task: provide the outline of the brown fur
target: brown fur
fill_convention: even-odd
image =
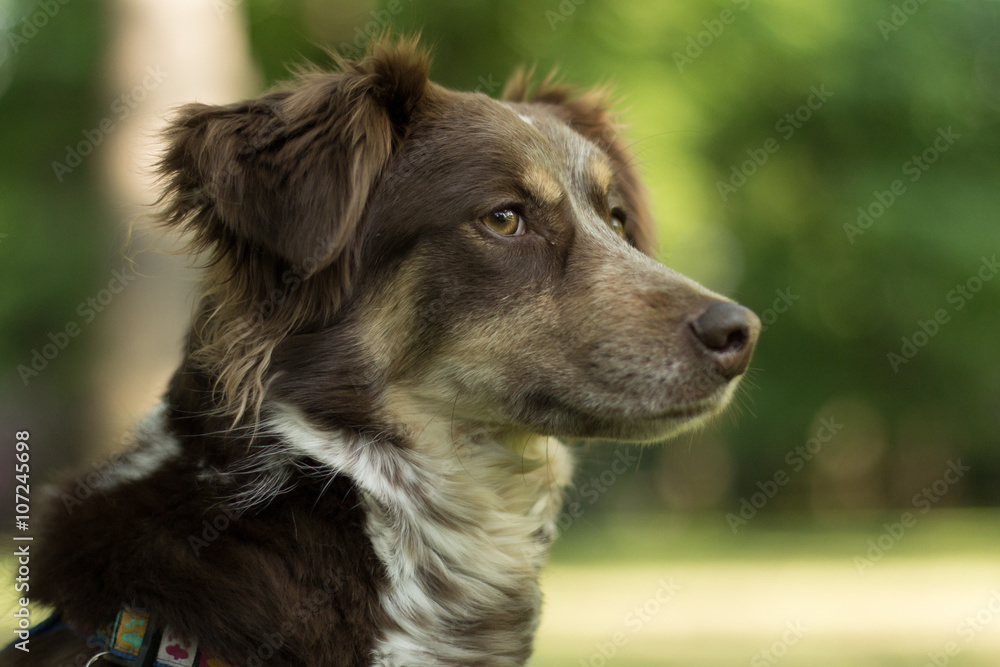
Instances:
[[[306,68],[290,85],[257,99],[221,107],[190,105],[182,108],[166,134],[170,147],[159,165],[165,182],[163,223],[188,233],[191,252],[210,251],[213,258],[191,358],[219,381],[219,408],[237,421],[248,411],[256,419],[264,393],[264,382],[275,343],[306,323],[329,321],[350,289],[359,240],[358,227],[368,202],[391,155],[403,139],[404,125],[426,89],[429,60],[409,41],[392,48],[377,43],[368,58],[358,63],[338,59],[343,74],[335,75]]]
[[[206,651],[244,664],[259,659],[285,665],[370,665],[375,656],[438,665],[524,665],[541,606],[537,582],[572,466],[567,450],[547,436],[653,441],[698,423],[723,408],[749,359],[760,324],[752,314],[652,261],[653,227],[637,172],[601,92],[579,93],[548,80],[533,89],[525,75],[514,76],[502,103],[478,94],[452,92],[427,81],[428,59],[412,42],[376,43],[361,62],[341,61],[338,72],[304,71],[288,86],[239,105],[183,107],[167,132],[169,147],[162,160],[164,224],[188,233],[192,251],[210,255],[204,290],[183,361],[166,393],[164,418],[139,433],[128,466],[81,493],[76,479],[65,482],[48,505],[35,559],[33,592],[80,630],[108,622],[123,603],[146,607],[154,620],[199,640]],[[481,221],[500,209],[517,211],[524,233],[501,237]],[[208,540],[206,530],[222,516],[226,525]],[[38,641],[54,648],[64,637]]]
[[[230,505],[230,486],[206,485],[198,480],[199,458],[222,470],[244,455],[243,444],[226,435],[226,420],[204,416],[192,400],[205,395],[209,384],[197,372],[177,374],[170,392],[177,400],[169,416],[186,454],[137,484],[125,484],[74,503],[76,482],[65,484],[60,498],[49,504],[41,547],[34,563],[38,578],[34,593],[79,628],[95,628],[113,618],[124,602],[149,609],[154,623],[168,624],[187,636],[195,637],[215,655],[246,661],[246,656],[267,654],[268,636],[281,635],[275,664],[366,665],[372,635],[385,621],[369,602],[383,575],[362,528],[363,517],[352,485],[344,478],[330,480],[308,477],[266,506],[239,515]],[[231,481],[234,486],[252,484],[252,470]],[[293,629],[281,627],[291,619]]]
[[[509,102],[529,102],[541,104],[607,153],[614,165],[624,197],[635,205],[634,215],[628,229],[631,238],[636,247],[648,254],[655,252],[655,226],[646,201],[645,191],[632,158],[621,135],[622,128],[615,118],[608,88],[598,88],[580,94],[572,86],[557,82],[555,73],[551,74],[537,87],[532,86],[532,70],[521,69],[516,72],[505,86],[502,97]]]

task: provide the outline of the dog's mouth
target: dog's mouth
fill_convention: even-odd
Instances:
[[[551,392],[536,392],[521,403],[515,421],[520,422],[529,429],[557,437],[562,437],[640,442],[657,442],[699,425],[721,412],[728,406],[737,382],[729,382],[707,396],[692,400],[666,405],[635,404],[630,400],[601,402],[582,405],[564,395],[560,397]]]
[[[659,442],[698,427],[725,410],[731,401],[728,391],[712,399],[707,399],[672,407],[662,412],[645,415],[635,415],[628,419],[614,420],[611,428],[597,436],[615,440],[639,442]]]
[[[711,415],[722,410],[728,402],[724,399],[719,398],[714,400],[705,400],[680,406],[674,407],[648,419],[655,421],[672,420],[683,421]]]
[[[686,422],[696,421],[709,418],[725,410],[728,406],[738,382],[731,382],[717,390],[707,397],[670,406],[662,410],[653,412],[645,415],[639,414],[630,415],[632,419],[639,422],[672,422],[681,426]]]

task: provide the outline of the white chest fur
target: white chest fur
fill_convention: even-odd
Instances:
[[[568,449],[556,440],[535,436],[500,439],[488,434],[457,434],[454,425],[430,418],[412,433],[411,449],[390,442],[353,440],[316,430],[290,408],[280,408],[270,423],[292,449],[321,461],[355,481],[365,500],[368,534],[389,578],[380,600],[390,622],[376,648],[372,664],[380,667],[484,665],[510,667],[524,665],[537,624],[541,598],[536,581],[554,536],[564,488],[569,482],[573,467]]]

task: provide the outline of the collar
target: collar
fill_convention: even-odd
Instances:
[[[150,624],[148,611],[123,605],[114,622],[97,631],[91,638],[92,643],[104,649],[88,661],[87,666],[97,667],[108,664],[124,667],[238,667],[235,663],[202,653],[196,640],[188,640],[177,633],[169,626],[158,627]]]

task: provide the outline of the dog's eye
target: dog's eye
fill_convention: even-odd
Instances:
[[[525,233],[525,225],[522,216],[510,209],[502,209],[486,215],[481,220],[487,227],[496,233],[503,236],[518,236]]]
[[[618,236],[628,241],[626,229],[626,216],[624,212],[616,208],[612,213],[611,219],[609,224]]]

